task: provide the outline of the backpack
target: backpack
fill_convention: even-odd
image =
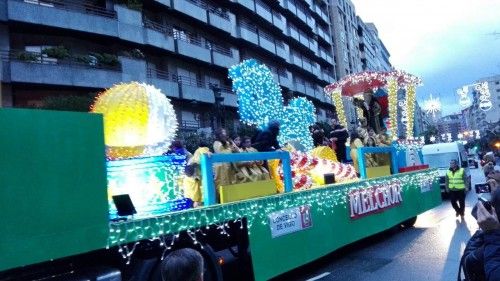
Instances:
[[[485,281],[486,279],[484,269],[484,258],[483,254],[484,248],[483,232],[479,229],[470,239],[467,243],[463,254],[461,258],[458,272],[457,281]],[[464,279],[462,279],[462,274],[463,272]]]

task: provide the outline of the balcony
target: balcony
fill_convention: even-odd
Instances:
[[[304,59],[302,63],[303,65],[302,64],[303,69],[311,73],[312,73],[312,66],[309,60],[305,59]]]
[[[163,93],[169,97],[179,98],[179,85],[177,81],[177,76],[167,71],[158,70],[153,68],[147,68],[147,81],[151,84],[160,89]]]
[[[202,38],[193,34],[189,34],[184,32],[179,32],[174,30],[175,49],[177,53],[185,56],[190,57],[210,63],[211,63],[211,55],[210,50],[203,46]]]
[[[289,61],[290,57],[289,52],[289,46],[282,41],[280,40],[276,40],[276,54],[287,61]]]
[[[307,18],[303,7],[297,7],[296,12],[297,17],[304,23],[307,24]]]
[[[239,53],[237,49],[231,48],[225,46],[213,44],[211,48],[212,63],[216,65],[221,66],[227,68],[229,68],[234,65],[239,63]]]
[[[292,74],[288,70],[280,68],[278,68],[277,71],[280,85],[287,88],[291,90],[295,90],[294,84],[292,78]]]
[[[144,44],[144,39],[142,23],[143,20],[141,12],[127,8],[125,5],[115,5],[114,8],[117,14],[118,22],[118,37],[125,40],[141,44]]]
[[[330,22],[328,20],[328,16],[326,12],[319,6],[316,5],[314,9],[314,10],[320,17],[321,18],[322,18],[325,23],[326,23]]]
[[[322,74],[322,79],[327,82],[330,83],[331,83],[335,82],[332,74],[329,73],[325,71]]]
[[[295,91],[299,92],[303,94],[306,94],[306,90],[305,83],[303,82],[297,82],[296,80],[295,85]]]
[[[313,62],[312,65],[312,72],[314,75],[320,79],[321,79],[321,73],[319,64],[315,62]]]
[[[276,53],[276,47],[274,42],[274,38],[270,35],[264,32],[259,31],[259,44],[261,47],[274,54]]]
[[[228,11],[217,8],[210,8],[208,11],[208,24],[229,33],[233,30],[234,24],[234,22],[231,17],[229,12]]]
[[[171,6],[171,0],[153,0],[161,4],[170,8]]]
[[[313,98],[316,98],[315,93],[315,91],[312,85],[313,84],[307,83],[305,83],[305,94]]]
[[[108,10],[104,8],[76,1],[64,0],[51,0],[36,2],[25,2],[21,0],[8,0],[7,15],[9,20],[28,23],[45,26],[49,26],[98,34],[116,37],[118,33],[117,16],[116,12]]]
[[[271,23],[273,23],[272,12],[271,14],[271,9],[268,5],[264,3],[260,0],[257,0],[255,5],[256,9],[255,8],[256,13],[267,21]]]
[[[178,82],[181,85],[180,90],[180,98],[187,100],[194,100],[202,102],[211,103],[215,101],[213,92],[208,88],[202,80],[196,79],[191,78],[183,76],[177,76]]]
[[[207,23],[207,6],[205,2],[200,0],[188,0],[184,1],[172,1],[172,5],[174,9],[179,11],[180,12],[190,16],[203,22]]]
[[[318,42],[316,40],[312,39],[311,39],[309,43],[310,47],[310,48],[314,53],[317,57],[318,55],[318,47],[319,49]]]
[[[257,34],[257,30],[255,26],[242,21],[241,21],[238,26],[237,28],[238,32],[238,37],[256,45],[258,45],[259,41],[258,35]]]
[[[287,35],[291,37],[297,41],[301,40],[299,38],[299,33],[295,27],[289,26],[288,25],[287,31]]]
[[[316,27],[316,22],[313,17],[309,14],[307,16],[307,25],[314,29],[315,25]]]
[[[238,98],[236,94],[234,94],[231,87],[227,87],[221,86],[221,91],[222,97],[224,97],[223,105],[233,107],[238,107]]]
[[[247,8],[252,11],[255,11],[255,4],[254,0],[230,0],[233,2],[238,3],[243,6]]]
[[[272,13],[273,25],[275,26],[284,32],[286,31],[286,24],[285,20],[286,20],[279,12],[273,11]]]
[[[145,28],[144,33],[144,43],[148,45],[154,46],[160,48],[174,52],[175,51],[175,47],[172,28],[171,26],[167,26],[145,19],[143,23]]]
[[[284,2],[283,5],[284,3],[284,8],[288,10],[292,13],[296,15],[297,13],[297,8],[292,0],[292,2],[291,2],[287,0],[282,1]]]
[[[79,62],[75,59],[58,60],[53,58],[49,58],[39,53],[33,53],[23,52],[24,56],[12,53],[9,54],[10,66],[10,81],[20,83],[40,84],[83,87],[92,88],[108,88],[115,84],[122,82],[122,74],[120,66],[107,66],[96,63],[92,64]]]
[[[299,36],[299,40],[302,45],[303,45],[307,48],[311,47],[309,45],[309,39],[306,34],[300,33]]]
[[[290,63],[291,63],[302,68],[302,61],[301,57],[293,54],[291,54],[290,59]]]

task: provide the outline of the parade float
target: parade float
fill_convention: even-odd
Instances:
[[[281,144],[296,144],[288,151],[253,153],[202,154],[200,163],[204,207],[193,208],[175,182],[184,164],[180,160],[162,155],[174,136],[176,123],[171,104],[164,94],[152,86],[138,83],[117,85],[101,94],[92,108],[92,113],[79,113],[13,109],[0,109],[0,130],[4,133],[0,139],[2,151],[0,175],[0,216],[5,226],[0,234],[0,279],[46,280],[87,278],[93,280],[106,275],[129,281],[132,277],[144,280],[159,280],[159,265],[166,254],[175,249],[190,247],[200,252],[205,260],[205,280],[267,280],[317,259],[358,240],[399,225],[412,226],[417,215],[440,204],[440,193],[435,170],[422,170],[400,173],[396,145],[385,148],[367,148],[359,153],[388,153],[390,158],[390,174],[371,178],[361,172],[361,178],[356,178],[351,166],[335,162],[332,155],[309,153],[313,149],[308,128],[314,121],[314,107],[306,98],[297,98],[284,105],[280,90],[267,67],[254,61],[245,61],[229,70],[240,107],[239,111],[242,121],[262,128],[271,120],[279,120],[282,126],[279,140]],[[219,204],[213,180],[213,166],[221,162],[264,161],[278,163],[273,188],[256,197],[254,193],[243,193],[249,197]],[[394,91],[400,80],[389,79],[389,113],[395,106]],[[335,101],[338,113],[342,87],[327,87],[326,91]],[[335,174],[335,182],[324,184],[324,174]],[[391,128],[391,134],[396,137],[395,128]],[[250,183],[258,189],[260,184]]]

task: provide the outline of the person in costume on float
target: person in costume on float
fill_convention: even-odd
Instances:
[[[242,140],[242,138],[240,136],[236,135],[233,137],[233,141],[234,145],[238,148],[241,148]]]
[[[267,180],[271,178],[268,171],[264,166],[264,161],[248,161],[244,162],[238,163],[238,170],[235,176],[235,183],[249,182],[252,181]],[[251,138],[247,136],[242,138],[240,153],[258,152],[254,147],[253,149],[251,142]]]
[[[277,139],[280,131],[280,126],[279,121],[270,121],[267,128],[259,132],[256,137],[253,146],[256,149],[260,152],[267,152],[274,151],[282,149],[281,148]]]
[[[366,163],[367,167],[376,167],[378,166],[377,155],[373,153],[366,153],[365,155]],[[376,147],[376,141],[374,137],[368,136],[366,140],[366,147]]]
[[[350,143],[350,155],[353,162],[353,165],[359,177],[359,162],[358,158],[357,149],[364,146],[362,140],[360,136],[357,132],[355,132],[351,134]],[[362,128],[357,128],[360,129]]]
[[[325,139],[323,131],[315,131],[313,134],[313,141],[315,148],[310,152],[311,156],[322,159],[325,159],[334,162],[338,162],[338,159],[336,154],[334,150],[328,146],[328,140]]]
[[[218,195],[220,186],[224,186],[232,184],[235,172],[234,164],[233,166],[232,163],[218,163],[214,165],[215,169],[215,184]],[[221,128],[217,130],[215,136],[215,140],[213,146],[214,153],[228,153],[239,152],[239,150],[232,140],[228,138],[226,130]]]
[[[185,168],[184,174],[181,178],[181,184],[184,194],[185,198],[190,198],[193,202],[193,207],[197,207],[203,205],[203,196],[201,187],[202,185],[201,166],[200,168],[201,159],[201,155],[206,154],[210,154],[210,150],[206,144],[202,142],[199,144],[199,148],[194,152],[192,157],[189,159]]]
[[[361,109],[363,113],[363,117],[367,120],[368,126],[374,129],[375,133],[379,133],[381,130],[381,118],[380,120],[382,110],[381,106],[373,95],[373,91],[363,93],[364,101],[356,98],[354,100],[354,105]]]
[[[180,155],[184,155],[186,156],[186,160],[189,160],[192,156],[192,155],[184,146],[182,142],[183,141],[176,139],[178,140],[174,140],[170,146],[168,152],[165,154],[173,154]]]
[[[338,160],[345,163],[347,161],[346,156],[346,142],[349,136],[346,128],[343,127],[337,119],[333,119],[332,122],[332,129],[333,129],[330,133],[330,139],[335,145],[335,152]]]

